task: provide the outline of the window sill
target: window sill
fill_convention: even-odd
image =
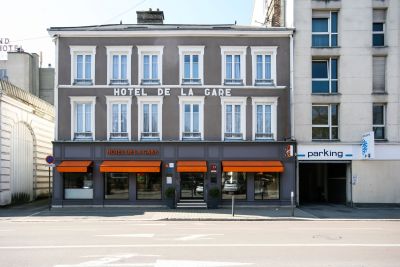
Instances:
[[[340,93],[313,93],[310,95],[317,96],[339,96],[342,94]]]
[[[374,141],[377,143],[386,143],[390,141],[386,139],[386,138],[384,139],[375,139]]]
[[[336,143],[340,142],[340,139],[313,139],[312,142],[320,143],[327,142],[332,143]]]
[[[311,46],[311,48],[316,49],[329,49],[342,48],[339,46]]]
[[[389,94],[385,91],[383,92],[372,92],[371,95],[387,95]]]

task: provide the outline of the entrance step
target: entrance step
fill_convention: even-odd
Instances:
[[[176,206],[177,209],[207,209],[207,203],[202,199],[180,199]]]

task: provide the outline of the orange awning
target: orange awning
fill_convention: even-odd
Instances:
[[[92,165],[92,161],[62,161],[56,168],[58,172],[62,173],[66,172],[79,173],[85,173],[90,172],[88,168]]]
[[[206,161],[178,161],[177,164],[177,172],[199,172],[203,173],[207,172],[207,166]]]
[[[100,172],[160,172],[160,169],[161,161],[103,161],[103,162],[100,166]]]
[[[284,171],[284,167],[281,161],[222,161],[223,171],[224,172],[282,172]]]

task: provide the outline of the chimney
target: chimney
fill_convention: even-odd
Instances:
[[[152,9],[147,10],[149,11],[137,11],[137,24],[163,24],[164,17],[164,13],[158,9],[156,11],[152,11]]]

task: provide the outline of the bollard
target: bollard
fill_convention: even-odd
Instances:
[[[232,194],[232,217],[234,217],[234,203],[235,205],[234,200],[234,194]]]
[[[294,217],[294,193],[292,190],[291,195],[291,208],[292,208],[291,212],[291,216]]]

